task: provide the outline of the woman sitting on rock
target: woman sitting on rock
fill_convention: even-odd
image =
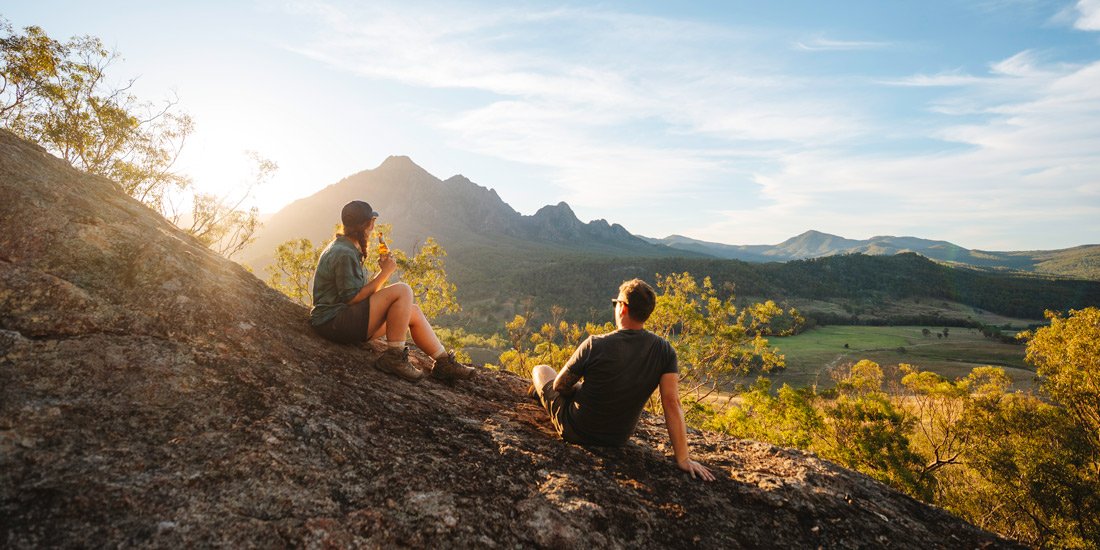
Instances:
[[[378,213],[365,201],[353,201],[344,206],[341,213],[342,229],[321,255],[314,275],[313,306],[311,313],[311,325],[315,332],[327,339],[343,344],[356,344],[385,333],[388,348],[374,364],[377,369],[414,382],[424,377],[425,373],[409,363],[405,333],[411,332],[414,344],[434,359],[431,375],[440,380],[469,379],[474,373],[474,369],[459,364],[441,343],[420,308],[415,304],[411,287],[403,282],[386,286],[386,282],[396,269],[396,261],[388,254],[379,257],[380,272],[368,281],[364,273],[363,262]]]

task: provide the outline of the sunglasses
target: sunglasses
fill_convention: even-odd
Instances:
[[[613,305],[616,304],[628,305],[628,302],[625,300],[615,299],[611,299],[611,302]]]

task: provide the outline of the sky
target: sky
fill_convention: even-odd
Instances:
[[[903,2],[551,2],[287,1],[91,2],[42,0],[3,6],[0,14],[17,28],[36,24],[54,38],[93,34],[122,56],[109,73],[121,82],[136,77],[135,94],[153,103],[175,98],[197,124],[177,166],[202,191],[230,194],[250,179],[249,150],[278,163],[276,176],[256,189],[250,202],[268,214],[361,170],[375,168],[390,155],[405,155],[441,180],[459,174],[492,189],[523,215],[565,200],[583,221],[603,218],[647,237],[677,235],[730,244],[774,244],[810,229],[858,239],[881,235],[913,235],[985,250],[1037,250],[1100,243],[1100,0],[975,0]]]

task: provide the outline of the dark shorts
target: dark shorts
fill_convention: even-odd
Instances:
[[[315,332],[326,339],[343,344],[358,344],[368,339],[369,319],[370,307],[368,298],[359,302],[351,305],[341,310],[334,318],[323,324],[311,326]]]
[[[559,434],[564,440],[575,443],[584,444],[584,439],[577,434],[570,423],[567,409],[572,405],[572,398],[561,394],[553,389],[554,380],[549,380],[542,388],[538,388],[538,395],[543,406],[549,413],[552,423]]]

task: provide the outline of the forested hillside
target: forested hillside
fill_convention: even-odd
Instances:
[[[653,281],[655,275],[688,271],[697,277],[710,277],[723,294],[776,300],[809,299],[827,302],[844,303],[875,297],[886,300],[921,298],[957,302],[1010,317],[1041,320],[1044,310],[1064,310],[1100,304],[1100,282],[986,272],[942,265],[912,253],[891,256],[845,255],[781,263],[753,264],[735,260],[668,258],[630,258],[557,257],[538,262],[509,263],[487,257],[477,263],[495,271],[495,277],[479,278],[464,270],[454,272],[459,299],[467,308],[467,319],[488,324],[490,309],[478,304],[513,304],[515,308],[543,311],[553,304],[566,308],[566,318],[581,320],[610,318],[606,302],[622,280],[637,277]],[[811,310],[802,313],[830,323],[861,323],[864,319]],[[965,323],[965,317],[939,320]],[[899,319],[895,322],[912,323],[915,319]]]

